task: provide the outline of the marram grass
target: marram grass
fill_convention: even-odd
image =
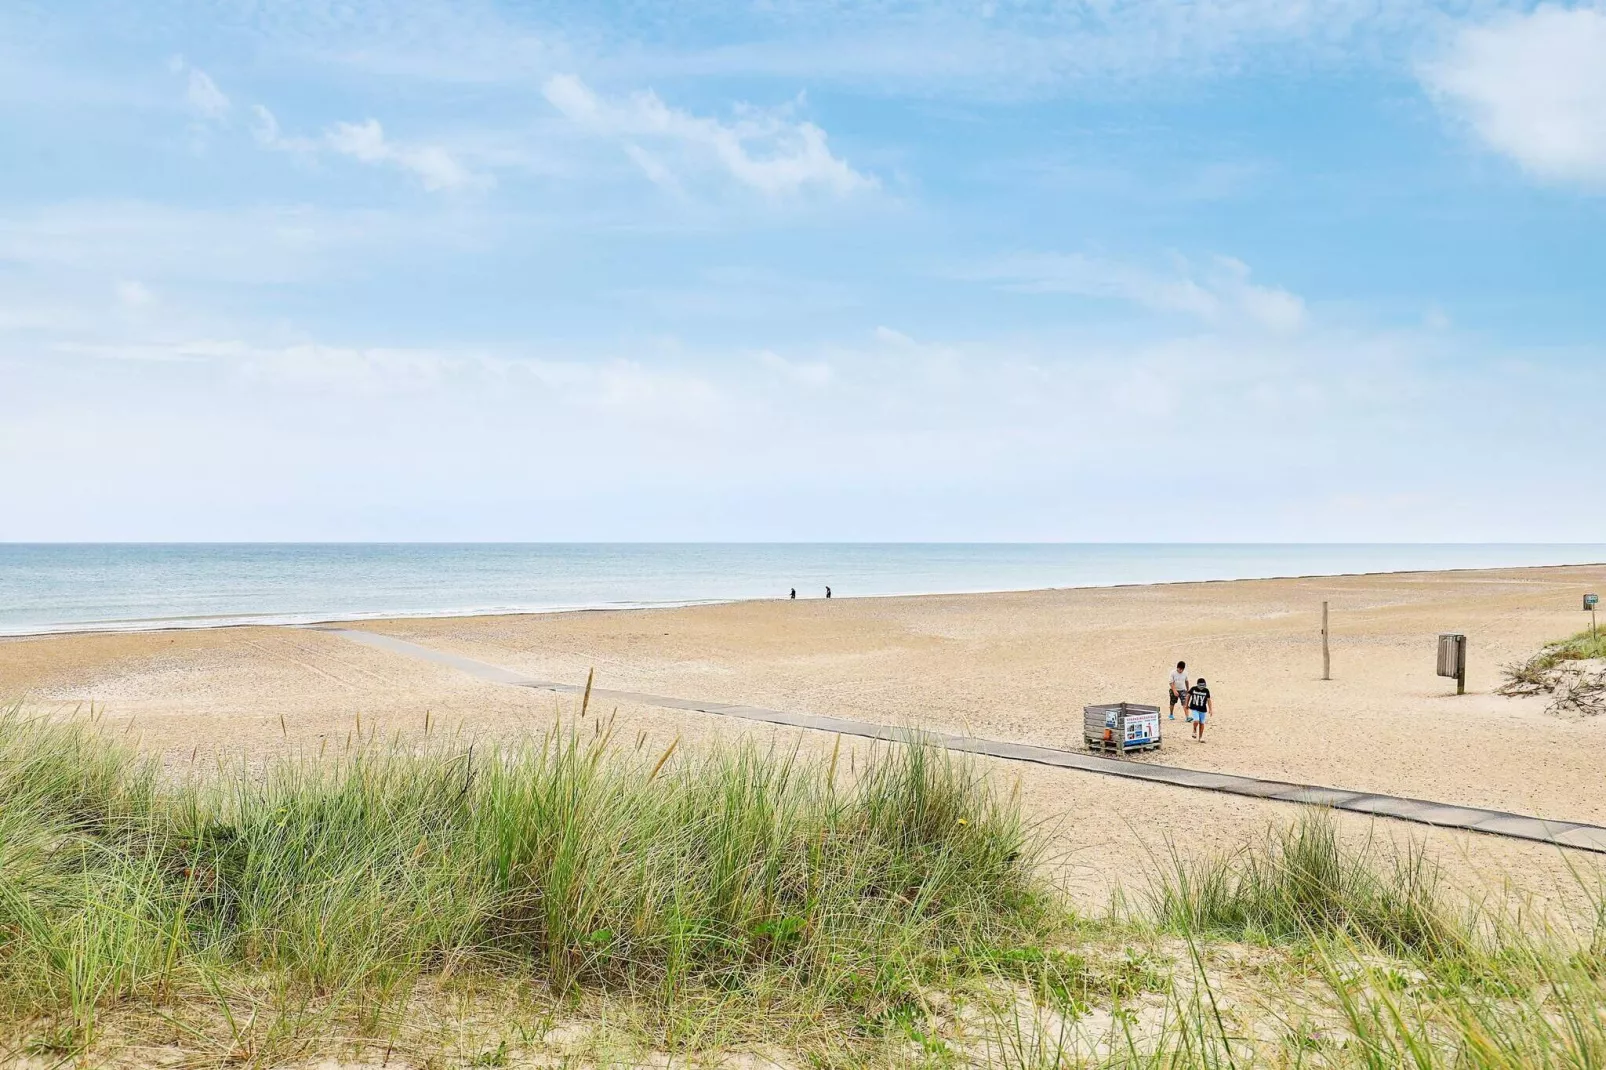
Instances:
[[[688,1052],[768,1043],[811,1065],[1062,1067],[1606,1068],[1606,941],[1601,900],[1567,932],[1446,910],[1437,872],[1418,850],[1395,856],[1345,844],[1326,815],[1312,813],[1229,856],[1200,862],[1176,858],[1154,884],[1147,919],[1074,922],[1036,875],[1040,853],[1014,808],[962,761],[921,747],[887,747],[848,766],[740,746],[697,755],[614,746],[592,724],[494,748],[441,739],[417,748],[364,742],[339,756],[228,768],[178,783],[86,723],[32,721],[14,711],[0,718],[0,1060],[19,1049],[98,1064],[130,1021],[145,1022],[193,1063],[270,1065],[333,1047],[386,1053],[422,1000],[447,998],[456,984],[503,1007],[529,997],[627,1008],[648,1046]],[[483,1049],[439,1065],[504,1065],[511,1029],[488,1025]],[[973,1001],[970,1034],[930,1010],[942,992]]]
[[[1013,807],[997,799],[970,766],[920,746],[886,748],[848,769],[743,745],[675,759],[611,744],[606,732],[564,730],[494,748],[447,740],[415,748],[365,743],[332,760],[285,760],[253,773],[243,766],[178,784],[89,725],[31,720],[14,711],[0,718],[0,1018],[60,1049],[84,1050],[109,1008],[164,1007],[182,993],[208,992],[231,1022],[230,991],[268,985],[279,1008],[299,1004],[371,1032],[406,1002],[418,981],[473,973],[535,981],[555,992],[605,991],[673,1015],[686,1006],[737,1003],[767,1029],[825,1019],[849,1029],[907,1001],[982,950],[1014,941],[1045,918],[1033,846]]]

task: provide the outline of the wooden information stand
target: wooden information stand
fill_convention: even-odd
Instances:
[[[1119,754],[1157,749],[1161,746],[1160,707],[1123,702],[1110,704],[1084,706],[1084,738],[1089,749]]]

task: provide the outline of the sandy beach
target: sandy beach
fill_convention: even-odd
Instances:
[[[978,595],[751,602],[677,609],[366,622],[359,626],[551,680],[583,681],[593,667],[600,686],[954,730],[1057,747],[1079,747],[1082,705],[1117,700],[1162,703],[1167,670],[1178,658],[1209,679],[1218,708],[1205,744],[1191,743],[1181,720],[1167,723],[1167,746],[1148,760],[1489,807],[1553,818],[1606,823],[1606,724],[1557,718],[1538,700],[1496,696],[1500,668],[1587,624],[1579,596],[1606,585],[1606,567],[1560,567],[1205,583]],[[55,712],[90,707],[172,767],[342,743],[352,732],[418,732],[426,721],[482,736],[539,730],[574,712],[572,699],[500,685],[304,628],[245,628],[56,636],[0,640],[0,692]],[[1016,781],[1032,816],[1046,824],[1068,887],[1085,905],[1101,905],[1116,886],[1139,887],[1149,855],[1169,844],[1186,853],[1233,848],[1296,807],[989,760],[998,777]],[[1565,900],[1572,868],[1599,869],[1597,856],[1471,834],[1345,816],[1347,833],[1426,840],[1467,889],[1504,887]],[[809,747],[829,747],[830,737],[643,705],[618,708],[620,737],[659,747],[679,735],[689,744],[746,735]],[[1470,636],[1468,694],[1434,674],[1434,639],[1443,630]],[[1321,681],[1319,623],[1322,601],[1332,606],[1333,680]]]

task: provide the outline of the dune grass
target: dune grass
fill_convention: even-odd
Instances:
[[[1385,858],[1368,843],[1357,849],[1344,847],[1329,813],[1310,810],[1292,822],[1269,831],[1264,842],[1231,855],[1191,862],[1172,851],[1168,869],[1160,874],[1149,896],[1155,917],[1178,932],[1252,941],[1271,941],[1339,935],[1366,942],[1390,954],[1436,959],[1459,953],[1466,948],[1471,921],[1452,916],[1441,903],[1439,872],[1418,847]]]
[[[338,1046],[387,1054],[420,1006],[458,987],[492,1001],[626,1007],[651,1048],[675,1052],[776,1044],[805,1064],[1048,1067],[1606,1067],[1606,906],[1561,933],[1535,922],[1448,909],[1440,875],[1419,847],[1395,852],[1339,837],[1329,814],[1312,810],[1243,850],[1202,862],[1172,854],[1137,919],[1074,919],[1037,875],[1042,852],[1016,812],[965,761],[915,745],[820,761],[738,745],[696,755],[617,744],[591,718],[500,748],[441,738],[414,746],[358,740],[341,755],[223,768],[178,781],[88,724],[30,720],[13,710],[0,721],[0,1047],[87,1060],[141,1020],[202,1062],[268,1066]],[[510,1065],[507,1021],[478,1029],[486,1050],[438,1065]],[[970,999],[970,1024],[936,1007]]]
[[[1606,629],[1592,633],[1588,628],[1569,637],[1547,645],[1527,661],[1505,666],[1502,670],[1505,680],[1502,690],[1522,692],[1526,689],[1539,688],[1545,684],[1545,673],[1566,661],[1606,658]]]
[[[1439,871],[1418,845],[1385,853],[1368,840],[1356,848],[1341,841],[1330,814],[1317,810],[1267,834],[1265,841],[1224,857],[1191,863],[1174,856],[1155,881],[1149,899],[1159,925],[1187,940],[1199,975],[1188,1002],[1175,1000],[1162,1039],[1142,1058],[1116,1059],[1112,1066],[1272,1065],[1445,1068],[1606,1067],[1606,903],[1597,887],[1582,883],[1579,890],[1590,909],[1561,932],[1530,914],[1490,914],[1447,907]],[[1199,997],[1217,985],[1204,971],[1198,949],[1220,938],[1294,949],[1300,966],[1291,975],[1303,984],[1259,992],[1263,1018],[1276,1023],[1277,1042],[1252,1041],[1222,1025],[1213,1002]],[[1198,1058],[1173,1059],[1178,1051],[1192,1051]]]
[[[178,999],[210,1001],[231,1030],[241,998],[270,1009],[296,1033],[294,1009],[316,1008],[317,1022],[374,1034],[392,1026],[419,981],[466,974],[537,981],[551,992],[610,992],[657,1016],[664,1044],[721,1012],[773,1037],[795,1028],[868,1029],[931,983],[1046,923],[1045,897],[1034,876],[1034,847],[1018,817],[968,766],[920,746],[887,748],[851,770],[741,745],[694,758],[617,746],[590,721],[502,747],[472,747],[453,739],[415,749],[365,742],[332,760],[285,760],[256,773],[241,767],[179,784],[87,725],[28,720],[14,711],[0,719],[0,1019],[16,1023],[31,1045],[71,1051],[88,1049],[106,1010],[133,1005],[161,1010]]]

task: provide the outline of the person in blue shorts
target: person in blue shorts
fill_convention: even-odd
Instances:
[[[1213,704],[1211,694],[1204,677],[1199,677],[1188,691],[1188,706],[1189,718],[1193,724],[1193,738],[1200,742],[1204,742],[1204,732],[1208,716],[1213,713]]]

